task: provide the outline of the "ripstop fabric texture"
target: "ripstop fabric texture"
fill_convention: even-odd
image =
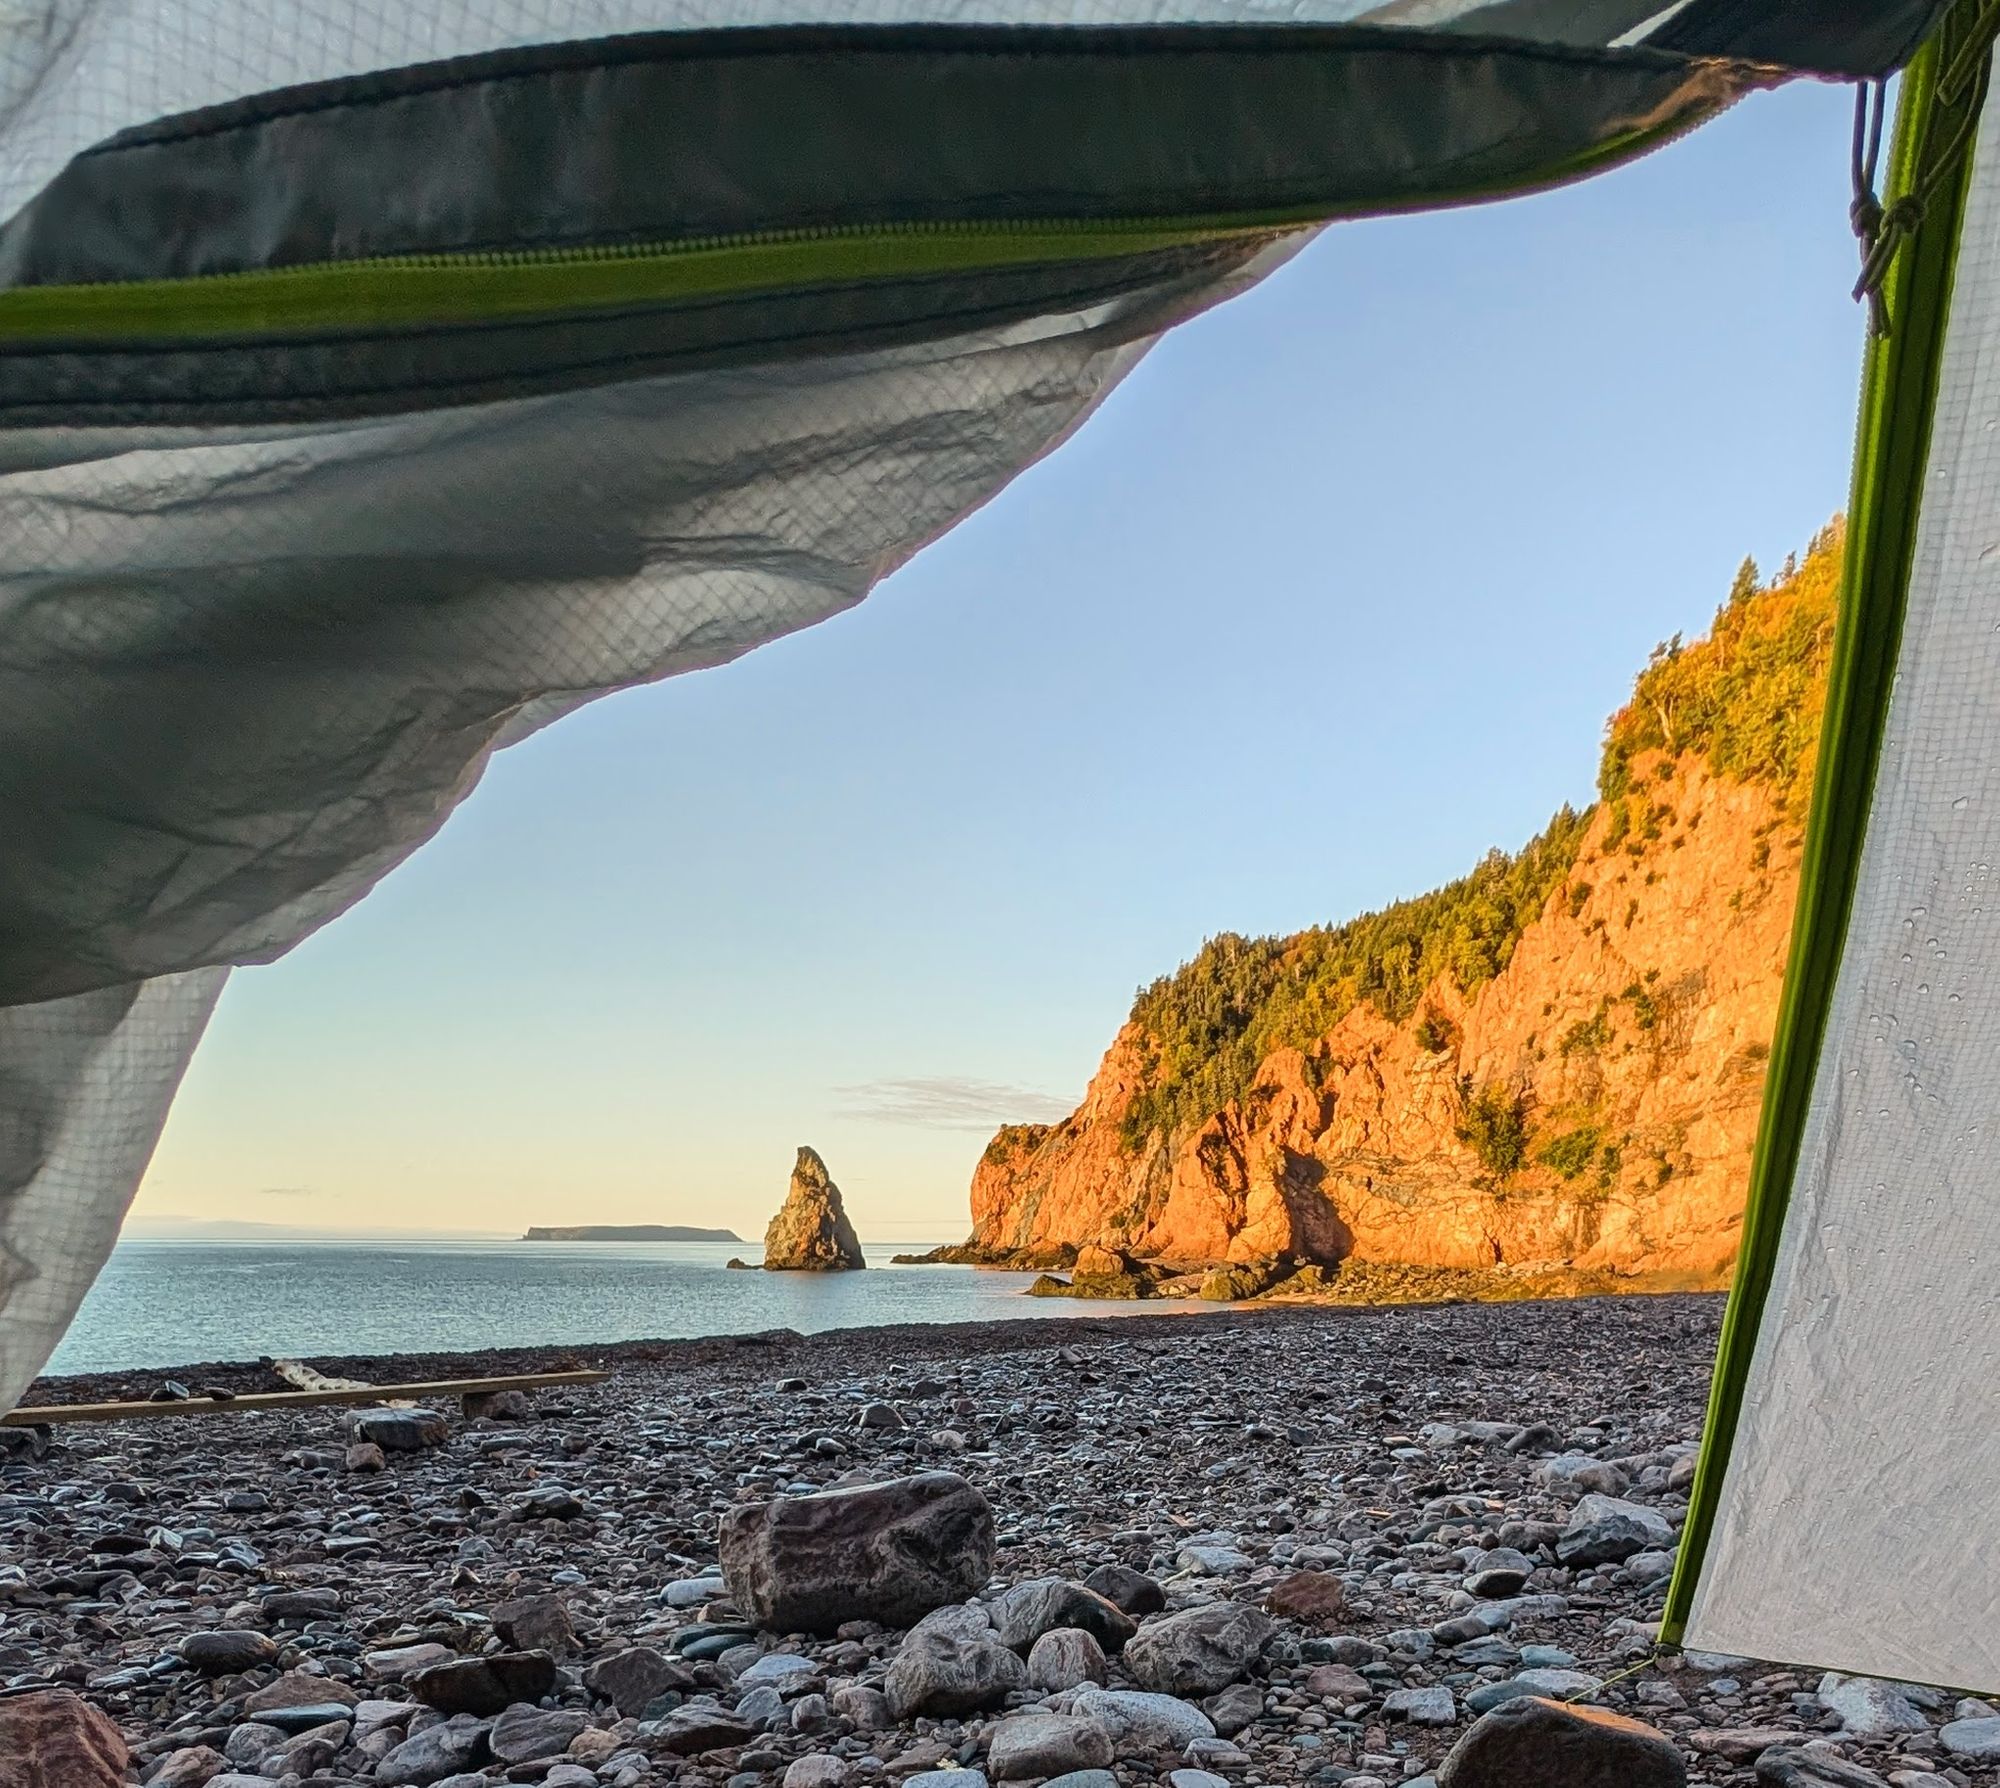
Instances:
[[[398,7],[269,0],[28,0],[0,22],[0,1090],[0,1403],[19,1400],[103,1261],[229,964],[270,960],[353,903],[443,824],[495,751],[600,694],[711,665],[836,613],[1074,429],[1166,328],[1263,277],[1323,221],[1522,192],[1615,165],[1792,73],[1885,76],[1944,10],[1939,1],[1361,0],[721,6],[718,0],[513,0]],[[1993,1405],[1979,1305],[1999,1222],[1979,1143],[2000,1074],[1989,787],[2000,746],[1989,558],[2000,538],[1989,434],[2000,414],[2000,202],[1987,175],[1974,206],[1894,725],[1798,1187],[1693,1622],[1697,1644],[1995,1682],[1992,1572],[1954,1572]],[[1840,1609],[1878,1594],[1899,1636],[1833,1655]]]
[[[269,960],[342,910],[441,825],[498,748],[605,692],[712,665],[847,608],[913,551],[1072,431],[1169,322],[1259,276],[1296,246],[1286,241],[1247,259],[1230,280],[1173,283],[1083,311],[889,353],[651,379],[460,409],[214,441],[71,439],[72,458],[0,478],[0,531],[20,555],[0,576],[0,804],[12,825],[5,875],[18,895],[33,864],[38,918],[4,932],[4,974],[47,997],[11,1009],[38,1039],[71,1036],[82,1110],[99,1110],[107,1013],[121,1012],[115,1046],[164,1065],[131,1083],[135,1130],[156,1129],[206,1006],[153,992],[192,965]],[[72,1316],[134,1190],[145,1151],[75,1147],[89,1126],[28,1146],[47,1126],[1,1081],[0,1137],[18,1130],[22,1146],[0,1150],[0,1219],[14,1283],[0,1294],[0,1402],[15,1402]]]
[[[2000,111],[1990,99],[1982,115],[1951,308],[1899,657],[1859,876],[1782,1236],[1686,1639],[1699,1648],[1989,1691],[2000,1687],[2000,1568],[1983,1541],[2000,1509],[1992,1468],[1993,1435],[2000,1430],[2000,1331],[1993,1319],[1993,1276],[2000,1249],[2000,865],[2000,271]]]

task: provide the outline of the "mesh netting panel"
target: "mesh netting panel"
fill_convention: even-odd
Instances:
[[[1059,441],[1136,361],[1160,328],[1290,252],[1280,247],[1224,282],[1124,298],[1093,311],[900,351],[756,370],[692,374],[319,431],[292,429],[212,440],[57,431],[14,441],[15,458],[42,461],[0,480],[0,531],[15,549],[0,577],[0,806],[17,847],[0,865],[15,910],[35,913],[0,944],[12,977],[56,997],[101,982],[112,991],[21,1006],[12,1019],[46,1056],[35,1101],[24,1103],[25,1168],[0,1181],[0,1226],[15,1257],[0,1396],[15,1396],[53,1346],[127,1205],[146,1151],[99,1139],[153,1134],[197,1023],[161,1021],[206,980],[155,982],[105,1043],[134,983],[190,966],[273,957],[355,900],[444,820],[492,751],[597,694],[725,660],[849,606],[921,544]],[[130,1113],[111,1128],[49,1130],[36,1110],[96,1111],[113,1069],[142,1060]]]
[[[24,1007],[0,1008],[0,1408],[12,1408],[71,1319],[113,1244],[134,1187],[159,1135],[172,1095],[228,971],[209,969]]]

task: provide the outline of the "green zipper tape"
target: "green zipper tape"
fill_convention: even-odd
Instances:
[[[1699,1464],[1663,1616],[1661,1642],[1680,1644],[1707,1553],[1771,1286],[1858,878],[1903,625],[1971,161],[1969,153],[1942,180],[1894,264],[1885,289],[1893,331],[1867,349],[1838,622],[1785,981],[1771,1055],[1735,1280],[1721,1334]],[[1902,82],[1890,179],[1891,194],[1908,193],[1928,153],[1960,127],[1965,107],[1979,105],[1979,91],[1940,98],[1938,74],[1960,45],[1977,9],[1962,5],[1913,61]]]
[[[1255,228],[1069,226],[1049,223],[787,233],[682,243],[555,251],[377,258],[175,280],[16,288],[0,293],[0,341],[107,338],[146,340],[462,324],[700,299],[865,279],[886,280],[1041,263],[1133,255],[1256,233]]]
[[[1609,141],[1508,185],[1349,206],[1324,205],[1223,216],[892,223],[780,231],[619,246],[388,257],[162,280],[20,287],[0,291],[0,344],[151,342],[459,325],[719,298],[850,282],[939,276],[1025,265],[1101,260],[1242,239],[1339,219],[1442,207],[1550,189],[1652,151],[1696,128],[1719,108],[1719,102]]]

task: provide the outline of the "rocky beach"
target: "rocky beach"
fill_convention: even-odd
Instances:
[[[1684,1506],[1722,1302],[1675,1296],[1362,1309],[1323,1308],[755,1336],[530,1354],[314,1360],[321,1371],[383,1383],[452,1374],[602,1365],[606,1383],[405,1409],[328,1408],[0,1431],[0,1786],[543,1785],[547,1788],[960,1788],[1069,1779],[1065,1788],[1343,1788],[1773,1784],[1775,1788],[1966,1788],[1995,1779],[2000,1714],[1955,1694],[1724,1657],[1655,1654],[1654,1627]],[[30,1403],[152,1394],[168,1374],[44,1381]],[[171,1376],[197,1388],[274,1389],[258,1366],[194,1365]]]

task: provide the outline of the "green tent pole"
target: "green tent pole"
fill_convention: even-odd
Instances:
[[[1681,1644],[1713,1529],[1772,1282],[1858,878],[1902,631],[1972,156],[1967,142],[1984,96],[1985,80],[1963,77],[1993,27],[1971,0],[1962,0],[1902,77],[1887,202],[1924,187],[1922,218],[1903,241],[1883,284],[1890,329],[1867,345],[1838,622],[1783,994],[1772,1049],[1734,1283],[1722,1329],[1698,1468],[1663,1617],[1661,1643]]]

